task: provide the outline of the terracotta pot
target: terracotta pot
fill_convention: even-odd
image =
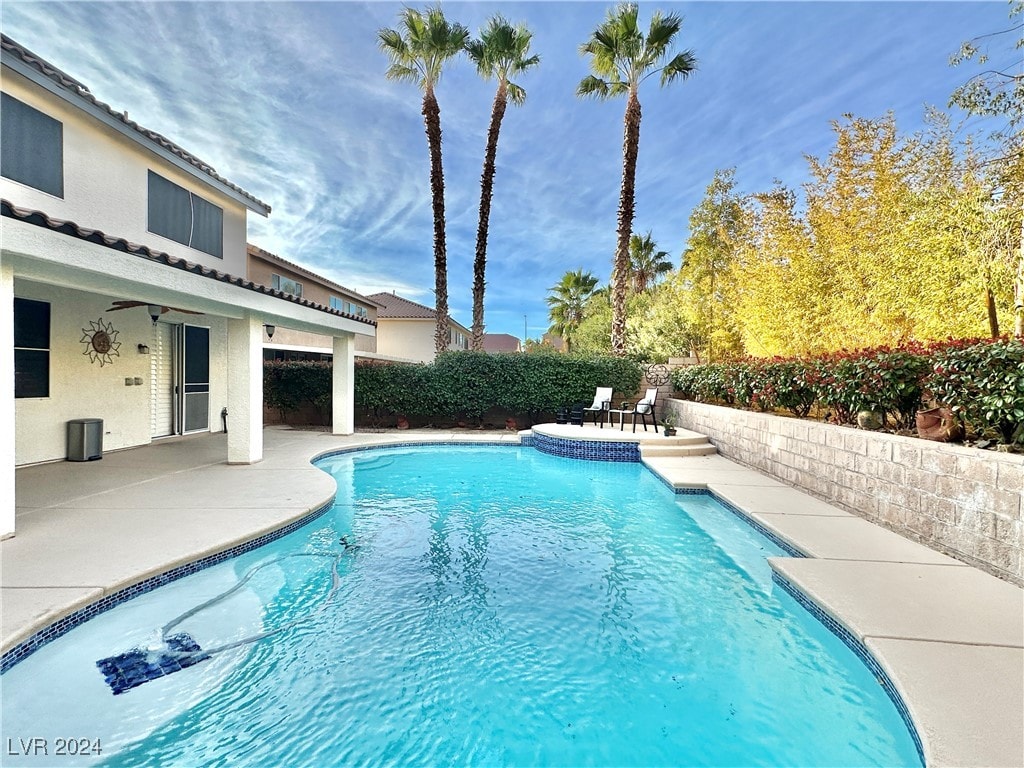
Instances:
[[[954,442],[962,440],[964,435],[964,428],[949,407],[939,407],[916,412],[916,423],[918,434],[921,438],[942,442]]]

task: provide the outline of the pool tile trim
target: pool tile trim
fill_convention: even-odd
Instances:
[[[13,647],[0,658],[0,673],[6,672],[40,648],[94,617],[115,607],[121,603],[285,536],[321,516],[335,505],[334,499],[280,528],[235,546],[174,568],[107,595],[40,630]],[[354,446],[326,451],[316,455],[310,463],[344,454],[383,449],[442,445],[531,447],[548,454],[583,460],[641,462],[639,444],[563,439],[534,434],[522,437],[518,443],[507,441],[412,441]],[[913,740],[922,764],[926,764],[923,745],[909,710],[890,677],[858,638],[801,592],[799,588],[773,569],[772,579],[806,610],[850,648],[875,676],[896,708]],[[652,471],[675,495],[709,496],[792,557],[803,558],[807,555],[754,519],[740,508],[706,488],[676,487]],[[623,450],[623,446],[631,447],[633,451]],[[589,444],[581,447],[572,444]]]
[[[640,462],[639,443],[630,441],[601,441],[555,437],[534,433],[533,435],[523,437],[521,444],[534,448],[544,453],[567,458],[597,461],[630,462]]]
[[[908,708],[897,688],[890,677],[862,642],[843,625],[804,594],[800,588],[773,569],[771,578],[800,605],[852,650],[873,674],[892,702],[913,740],[922,765],[927,765],[924,748],[916,726]]]
[[[289,534],[325,514],[336,503],[332,500],[279,528],[237,545],[168,570],[106,595],[94,602],[69,614],[36,632],[14,646],[0,657],[0,674],[5,673],[37,650],[98,615],[112,609],[122,603],[179,579],[193,574],[231,558],[253,550]]]
[[[335,504],[333,500],[280,528],[219,552],[173,568],[106,595],[39,630],[15,645],[0,656],[0,674],[5,673],[37,650],[91,619],[133,598],[234,557],[253,550],[289,534],[326,513]],[[505,441],[453,441],[435,441],[408,442],[358,446],[328,451],[317,455],[312,461],[346,453],[396,447],[414,447],[434,445],[493,446],[518,444]]]
[[[462,446],[466,447],[493,446],[520,447],[520,443],[511,441],[477,440],[470,441],[462,440],[425,440],[418,441],[390,442],[347,447],[338,449],[331,449],[317,454],[309,461],[314,465],[318,461],[349,453],[397,448],[443,446]]]

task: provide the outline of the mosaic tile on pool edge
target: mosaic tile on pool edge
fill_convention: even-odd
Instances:
[[[241,554],[251,551],[291,533],[326,513],[334,504],[333,500],[276,530],[225,550],[177,567],[107,595],[45,627],[11,648],[0,657],[0,673],[5,672],[40,648],[87,621],[135,597]]]
[[[673,492],[677,495],[704,495],[709,496],[777,546],[790,556],[803,558],[808,555],[751,517],[740,508],[706,488],[676,487],[656,473],[652,473],[659,479]]]
[[[396,448],[442,446],[461,446],[465,447],[488,446],[499,446],[518,447],[527,443],[523,442],[519,443],[509,441],[497,441],[493,440],[481,441],[476,440],[416,441],[411,441],[355,446],[331,450],[315,455],[314,462],[350,453]]]
[[[588,441],[534,434],[530,439],[532,447],[546,454],[575,459],[598,461],[640,462],[639,444],[631,442]]]
[[[797,587],[797,586],[773,569],[772,579],[799,604],[851,649],[868,668],[891,700],[909,732],[913,740],[922,764],[926,764],[922,742],[906,705],[891,679],[874,657],[858,638],[811,600]]]

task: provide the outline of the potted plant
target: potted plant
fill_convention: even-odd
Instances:
[[[676,429],[673,416],[666,416],[661,422],[664,429],[664,436],[669,437],[676,435]]]

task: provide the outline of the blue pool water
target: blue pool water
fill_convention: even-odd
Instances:
[[[419,765],[658,766],[698,765],[891,766],[920,764],[914,743],[890,700],[863,662],[773,582],[765,558],[784,554],[708,496],[676,496],[641,465],[563,460],[526,447],[396,448],[341,454],[319,464],[338,481],[337,503],[329,513],[274,543],[168,585],[106,612],[39,650],[3,676],[3,765],[248,766]],[[233,646],[208,660],[114,696],[94,662],[152,642],[155,630],[207,600],[217,601],[175,625],[204,647]],[[60,738],[101,740],[101,755],[52,758],[55,741]],[[48,739],[51,760],[9,754],[28,736]]]

